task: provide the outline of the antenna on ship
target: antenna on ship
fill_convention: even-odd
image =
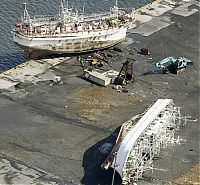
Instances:
[[[67,0],[67,12],[69,8],[69,1]]]
[[[78,15],[78,10],[79,9],[75,8],[76,15]]]
[[[118,20],[118,0],[115,0],[115,5],[113,9],[114,11],[114,15],[115,13]]]
[[[30,23],[30,17],[26,7],[26,1],[24,4],[23,2],[24,10],[22,21],[24,23]]]
[[[85,9],[85,0],[84,2],[82,11],[82,15],[84,15]]]
[[[118,7],[118,0],[115,0],[115,5],[117,9]]]
[[[66,8],[66,4],[65,0],[61,0],[60,3],[60,15],[62,15],[64,13],[68,12],[69,8],[68,10],[68,0],[67,1],[67,6]]]
[[[60,3],[60,15],[64,10],[64,4],[63,0],[61,0]]]

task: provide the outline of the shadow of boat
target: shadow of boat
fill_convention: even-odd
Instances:
[[[82,166],[84,169],[84,173],[85,173],[81,181],[82,184],[89,185],[112,185],[112,181],[114,169],[110,168],[107,170],[103,170],[101,167],[102,163],[103,163],[110,153],[114,145],[121,126],[117,128],[116,128],[114,132],[109,136],[98,142],[87,150],[84,154],[83,157]],[[117,172],[115,170],[115,175],[113,185],[120,185],[122,181],[121,182],[121,178]]]

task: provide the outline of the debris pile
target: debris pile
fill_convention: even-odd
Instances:
[[[156,65],[157,68],[161,68],[162,69],[164,74],[168,72],[171,73],[176,74],[182,69],[186,69],[189,65],[193,65],[193,62],[188,59],[184,57],[177,57],[179,58],[172,57],[168,57],[163,59],[162,60],[157,62]]]

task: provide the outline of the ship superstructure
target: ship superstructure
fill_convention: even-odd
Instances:
[[[77,10],[73,8],[69,8],[66,4],[64,0],[61,0],[59,13],[55,16],[38,16],[30,17],[30,16],[27,10],[26,3],[24,3],[24,11],[21,23],[16,24],[15,28],[13,31],[13,40],[16,44],[22,48],[27,49],[33,50],[44,51],[55,53],[76,53],[83,52],[105,48],[112,46],[124,40],[126,36],[127,27],[126,22],[126,16],[124,11],[118,9],[117,4],[106,13],[101,14],[89,15],[79,14]]]

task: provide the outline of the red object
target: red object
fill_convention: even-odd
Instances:
[[[143,55],[148,55],[149,53],[148,48],[141,48],[141,52],[139,52]]]
[[[16,29],[17,28],[21,28],[23,26],[20,24],[15,24]]]

